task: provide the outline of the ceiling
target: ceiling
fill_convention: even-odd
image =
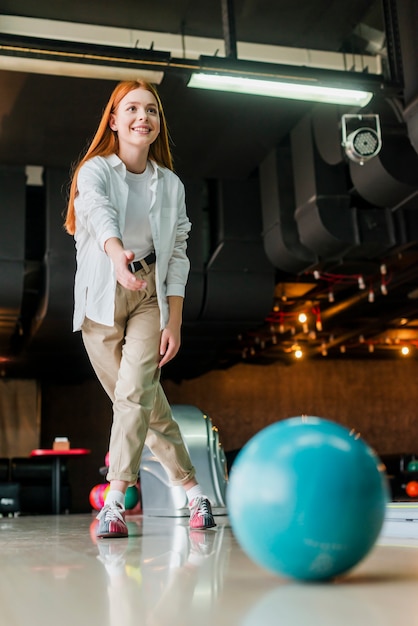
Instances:
[[[190,376],[213,367],[227,366],[241,359],[262,363],[294,358],[297,345],[313,358],[318,356],[380,358],[393,357],[404,343],[414,352],[418,342],[418,248],[413,233],[415,222],[396,220],[395,229],[413,229],[380,246],[357,246],[355,254],[345,253],[319,256],[297,268],[271,267],[274,278],[271,293],[271,310],[256,318],[206,320],[185,324],[183,353],[176,367],[176,376]],[[176,170],[183,179],[191,181],[246,181],[258,178],[260,165],[279,146],[285,145],[300,122],[312,113],[313,105],[303,102],[211,92],[187,89],[183,75],[167,71],[159,88],[170,130]],[[65,176],[92,136],[113,85],[113,81],[0,70],[0,168],[35,166],[60,171],[61,187],[65,186]],[[341,53],[348,61],[357,54],[381,54],[384,69],[390,66],[382,5],[379,0],[300,0],[235,0],[233,20],[237,42]],[[37,219],[42,192],[36,185],[27,190],[24,245],[26,251],[24,293],[19,306],[0,304],[0,347],[3,352],[3,375],[49,375],[58,361],[83,374],[89,372],[78,338],[67,338],[64,328],[71,316],[71,292],[62,296],[58,277],[46,303],[39,291],[45,288],[42,266],[50,251]],[[54,1],[0,0],[0,16],[16,16],[73,23],[75,40],[86,24],[155,33],[157,50],[159,34],[170,33],[184,38],[225,39],[221,2],[156,0],[150,5],[139,0],[120,0],[116,3],[99,0]],[[56,267],[72,268],[70,257],[72,250],[66,248]],[[0,222],[8,225],[5,209],[0,198]],[[356,197],[356,185],[350,180],[347,194]],[[309,316],[305,325],[296,319],[301,310]],[[199,365],[186,363],[198,353]],[[11,236],[2,235],[7,249]],[[359,279],[365,279],[365,289],[359,289]],[[40,323],[40,306],[47,322]],[[418,180],[407,181],[414,191]],[[23,237],[17,225],[11,232]],[[22,306],[26,307],[26,323],[22,318]],[[2,278],[3,294],[8,282]],[[406,132],[401,119],[398,126]],[[197,351],[196,344],[206,347]]]
[[[255,109],[253,96],[240,96],[187,89],[183,76],[167,72],[159,89],[163,101],[174,146],[175,165],[183,176],[224,177],[226,168],[230,177],[244,178],[250,174],[268,152],[309,108],[306,103],[259,98]],[[0,162],[62,166],[66,167],[76,159],[93,133],[110,90],[109,81],[83,79],[0,71],[2,131],[0,146]],[[331,51],[355,51],[360,44],[353,32],[357,24],[366,22],[377,32],[382,32],[382,15],[377,0],[355,0],[347,4],[340,0],[322,0],[314,3],[298,2],[296,10],[293,2],[255,1],[235,1],[236,36],[238,41]],[[0,0],[0,15],[14,15],[146,31],[176,33],[184,32],[192,37],[223,39],[221,2],[188,1],[172,3],[162,0],[153,3],[153,10],[149,11],[147,4],[136,0],[123,0],[116,5],[102,0],[65,2],[31,2],[20,0],[9,2]]]

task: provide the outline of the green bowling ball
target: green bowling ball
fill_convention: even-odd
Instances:
[[[139,494],[138,490],[136,486],[129,486],[126,492],[125,497],[125,508],[126,510],[130,510],[134,508],[138,502],[139,500]]]

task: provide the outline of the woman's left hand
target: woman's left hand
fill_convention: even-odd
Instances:
[[[170,327],[170,325],[166,325],[168,326],[162,331],[160,345],[160,351],[161,359],[159,363],[159,368],[163,367],[167,363],[175,357],[179,350],[181,341],[180,336],[180,327]]]

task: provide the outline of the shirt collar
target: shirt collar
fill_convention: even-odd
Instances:
[[[126,166],[117,154],[112,154],[105,157],[113,168],[122,170],[125,178],[126,172]],[[158,165],[155,161],[149,160],[152,167],[152,171],[153,177],[157,174],[157,175],[164,169]]]

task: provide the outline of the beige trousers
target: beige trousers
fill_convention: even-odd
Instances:
[[[115,300],[115,319],[113,328],[85,319],[82,328],[82,336],[89,358],[99,380],[113,403],[113,421],[110,435],[108,480],[119,480],[136,484],[144,442],[164,467],[172,485],[182,485],[194,477],[195,471],[184,443],[177,422],[173,420],[170,407],[160,383],[159,350],[161,333],[159,327],[160,315],[155,288],[155,265],[145,265],[137,274],[147,282],[147,289],[140,291],[131,291],[117,284]]]

